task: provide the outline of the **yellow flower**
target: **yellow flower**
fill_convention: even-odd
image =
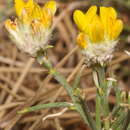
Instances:
[[[15,39],[16,44],[19,48],[32,55],[36,55],[36,52],[44,48],[48,41],[48,39],[52,31],[52,27],[53,17],[56,11],[56,3],[55,1],[51,1],[47,2],[46,3],[43,7],[41,7],[36,3],[32,0],[28,0],[27,2],[24,2],[24,0],[15,0],[15,8],[18,18],[15,19],[15,21],[11,21],[10,19],[6,20],[5,25],[6,28],[10,33],[13,38],[14,41]]]
[[[111,40],[116,40],[122,30],[123,26],[123,24],[121,20],[117,19],[117,15],[115,9],[111,7],[100,7],[100,13],[98,16],[97,11],[97,7],[95,6],[93,6],[89,8],[89,9],[85,14],[80,11],[81,10],[76,10],[74,13],[74,20],[78,27],[80,31],[86,34],[90,39],[92,43],[99,43],[106,39]]]
[[[83,11],[77,10],[75,11],[73,15],[74,21],[76,24],[80,32],[77,38],[77,44],[81,49],[83,53],[83,54],[87,55],[89,60],[95,59],[100,62],[101,61],[109,59],[112,52],[112,51],[117,43],[119,34],[120,34],[123,28],[123,22],[119,19],[117,19],[117,14],[114,8],[110,7],[104,7],[102,6],[98,8],[97,6],[91,6],[86,13],[81,12]],[[98,12],[99,9],[99,14]]]

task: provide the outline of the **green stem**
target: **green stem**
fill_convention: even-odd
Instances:
[[[96,128],[97,130],[101,130],[101,104],[99,95],[97,93],[96,98]]]
[[[95,76],[92,77],[96,77],[98,78],[94,78],[94,81],[96,86],[98,90],[97,94],[98,93],[99,93],[99,97],[101,101],[102,108],[104,112],[104,117],[105,119],[104,124],[105,130],[109,130],[110,126],[109,126],[110,124],[108,118],[109,114],[109,110],[108,95],[108,88],[106,80],[105,70],[104,66],[102,66],[98,64],[94,66],[94,72]],[[96,103],[98,100],[99,99],[96,99]],[[96,98],[98,98],[97,96]],[[98,116],[97,118],[99,118]]]
[[[23,114],[29,112],[35,111],[48,108],[61,107],[69,107],[73,106],[69,103],[65,102],[56,102],[58,103],[53,103],[43,104],[37,105],[30,107],[25,108],[17,112],[19,114]]]
[[[57,69],[54,69],[49,61],[49,60],[44,57],[38,57],[37,59],[39,63],[48,69],[51,75],[53,75],[56,80],[65,88],[68,94],[71,98],[73,102],[75,108],[80,114],[86,124],[88,124],[89,122],[89,124],[92,129],[92,130],[96,130],[96,126],[94,121],[90,114],[90,113],[86,107],[84,103],[79,95],[75,95],[74,90],[73,92],[73,87],[70,86],[66,80],[60,73],[55,70]]]

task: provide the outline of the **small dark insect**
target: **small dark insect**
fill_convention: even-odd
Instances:
[[[14,17],[16,16],[10,16],[9,19],[12,19],[10,20],[14,22],[16,18]]]

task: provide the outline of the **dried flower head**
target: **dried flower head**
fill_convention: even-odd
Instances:
[[[104,63],[104,61],[106,61],[112,58],[112,53],[114,48],[118,41],[118,37],[121,32],[123,28],[123,24],[121,20],[117,19],[117,14],[114,8],[110,7],[99,7],[99,14],[97,6],[91,6],[87,12],[85,13],[81,12],[83,11],[77,10],[75,11],[73,17],[75,22],[77,26],[80,31],[79,35],[77,37],[77,44],[81,49],[82,53],[86,56],[87,61],[89,61],[88,63],[92,64],[97,63]]]
[[[53,17],[56,11],[56,2],[54,1],[50,1],[45,4],[44,7],[41,7],[36,3],[32,0],[28,0],[28,2],[24,2],[23,0],[15,0],[15,7],[16,13],[18,17],[14,21],[10,20],[11,19],[6,20],[5,25],[6,29],[8,30],[17,46],[17,47],[25,52],[26,52],[33,56],[36,56],[38,51],[42,50],[42,49],[46,48],[48,41],[49,38],[52,31],[52,23]]]

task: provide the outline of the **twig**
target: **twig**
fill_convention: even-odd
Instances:
[[[57,117],[65,113],[68,109],[69,108],[64,108],[62,111],[57,113],[48,115],[46,116],[42,119],[43,121],[43,123],[46,119],[54,117]]]

